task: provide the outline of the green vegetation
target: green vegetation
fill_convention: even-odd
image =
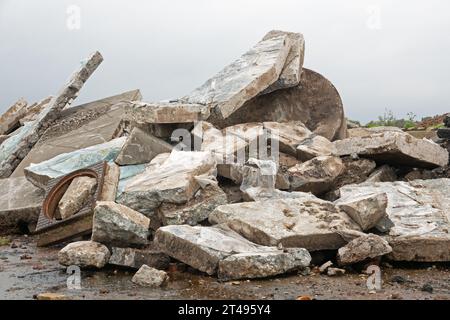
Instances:
[[[417,123],[415,120],[416,116],[414,113],[410,112],[407,113],[407,117],[404,119],[397,119],[392,111],[388,109],[386,109],[383,115],[379,116],[378,120],[367,123],[366,127],[370,128],[384,126],[388,126],[401,128],[408,129],[416,127]]]

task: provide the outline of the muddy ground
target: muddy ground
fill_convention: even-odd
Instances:
[[[382,264],[383,289],[376,293],[370,293],[366,285],[367,275],[353,271],[341,277],[330,277],[312,272],[308,275],[293,274],[272,279],[229,282],[223,283],[190,269],[184,270],[171,270],[169,274],[171,279],[166,287],[159,289],[150,289],[138,287],[131,282],[133,270],[126,270],[109,267],[101,271],[81,271],[81,290],[67,290],[67,271],[57,263],[57,255],[59,248],[36,248],[35,239],[23,236],[11,238],[12,242],[0,247],[0,299],[34,299],[37,294],[49,292],[62,294],[71,299],[233,299],[296,299],[300,296],[306,296],[316,300],[334,299],[450,299],[450,264],[420,264],[396,265]]]

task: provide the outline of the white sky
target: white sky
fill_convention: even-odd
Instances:
[[[450,2],[445,0],[340,0],[90,0],[0,0],[0,112],[5,109],[21,96],[32,102],[56,93],[81,60],[97,49],[106,59],[83,89],[76,104],[139,88],[147,101],[179,97],[189,92],[250,48],[271,29],[302,32],[306,40],[305,66],[321,73],[332,81],[340,92],[348,117],[365,122],[375,118],[389,108],[400,118],[412,111],[420,117],[450,112]],[[66,25],[69,16],[66,11],[70,5],[77,5],[81,10],[81,29],[71,31]]]

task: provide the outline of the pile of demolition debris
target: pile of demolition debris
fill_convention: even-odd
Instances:
[[[2,234],[23,232],[37,235],[39,246],[67,244],[58,254],[60,264],[66,266],[77,265],[84,268],[102,268],[108,264],[139,270],[131,281],[144,286],[160,286],[169,279],[164,271],[173,260],[225,281],[267,277],[308,269],[315,252],[335,250],[335,269],[330,261],[319,270],[332,276],[342,274],[348,266],[381,260],[435,262],[450,260],[450,179],[443,178],[448,172],[449,152],[434,141],[416,138],[397,128],[348,128],[341,99],[333,84],[317,72],[303,68],[305,41],[300,33],[271,31],[251,49],[187,96],[171,101],[146,103],[137,90],[78,106],[71,106],[81,88],[103,59],[98,51],[85,61],[58,94],[31,105],[20,99],[0,119],[1,144],[0,149],[0,229]],[[439,130],[440,137],[448,139],[449,128]]]

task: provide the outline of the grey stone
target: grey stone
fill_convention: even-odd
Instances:
[[[207,152],[192,152],[178,151],[174,150],[167,159],[163,153],[160,158],[155,158],[147,169],[142,173],[135,176],[127,182],[122,193],[118,198],[118,202],[148,216],[153,216],[157,207],[164,202],[182,204],[187,202],[194,197],[200,186],[194,177],[211,173],[215,170],[216,163],[212,155]],[[155,163],[161,159],[161,163]]]
[[[32,164],[25,169],[25,175],[28,180],[38,187],[44,188],[50,179],[58,178],[72,172],[95,164],[104,161],[113,161],[117,156],[126,140],[126,136],[112,140],[109,142],[93,146],[68,153],[61,154],[49,160],[36,164]]]
[[[351,196],[356,197],[361,194],[386,192],[388,198],[387,215],[393,226],[384,237],[389,243],[393,250],[388,256],[391,260],[404,261],[419,261],[423,262],[450,261],[450,237],[449,233],[450,223],[449,213],[450,209],[450,179],[436,179],[432,180],[417,180],[409,182],[398,182],[366,183],[341,187],[340,192],[343,197]]]
[[[199,189],[193,198],[184,204],[164,203],[157,209],[158,216],[163,225],[179,225],[186,224],[194,226],[208,219],[210,213],[218,206],[228,203],[226,194],[217,184],[211,184],[203,188]]]
[[[21,98],[10,107],[9,107],[7,111],[0,115],[0,135],[6,135],[10,133],[14,130],[14,127],[20,126],[19,121],[26,114],[28,102]]]
[[[249,240],[262,245],[271,246],[277,246],[281,244],[285,247],[300,247],[312,251],[332,249],[337,249],[347,242],[347,234],[360,234],[360,228],[346,214],[335,207],[332,203],[308,196],[291,199],[271,199],[263,201],[241,203],[219,206],[210,214],[209,221],[213,224],[225,224]]]
[[[117,193],[120,175],[120,167],[114,163],[108,163],[106,166],[101,193],[97,201],[115,201]]]
[[[292,46],[282,71],[278,80],[260,94],[266,94],[274,91],[291,87],[298,85],[300,81],[300,77],[302,70],[304,60],[305,42],[303,35],[299,33],[286,32],[277,30],[271,30],[263,39],[263,40],[272,38],[277,37],[286,33],[292,42]]]
[[[107,247],[99,243],[91,241],[82,241],[69,244],[61,250],[58,254],[58,259],[60,264],[66,266],[76,265],[82,268],[89,268],[94,267],[99,269],[104,267],[108,261],[110,257],[110,253]]]
[[[437,144],[430,140],[424,139],[420,140],[415,138],[407,133],[391,131],[386,131],[381,133],[377,133],[367,136],[350,138],[334,142],[337,152],[339,156],[351,155],[355,154],[381,162],[390,164],[417,167],[431,168],[439,166],[444,166],[448,163],[449,157],[448,152]]]
[[[291,121],[287,122],[264,122],[263,124],[265,129],[269,131],[271,138],[278,140],[279,151],[293,156],[297,156],[297,146],[302,142],[308,138],[312,137],[312,132],[308,129],[305,126],[302,122],[298,121]]]
[[[340,265],[349,265],[382,256],[389,254],[392,250],[387,241],[381,237],[373,234],[368,234],[355,239],[351,241],[345,246],[339,249],[337,258]]]
[[[297,158],[302,161],[307,161],[320,156],[331,156],[336,154],[336,150],[332,142],[326,138],[318,135],[314,135],[304,140],[297,146],[296,151]]]
[[[397,180],[397,176],[394,169],[391,167],[387,165],[383,165],[375,170],[375,171],[371,173],[366,182],[393,182]]]
[[[133,277],[132,282],[138,285],[146,287],[160,287],[168,280],[168,276],[166,272],[150,267],[146,265],[143,265]]]
[[[93,178],[85,176],[86,177],[78,177],[72,180],[68,188],[61,199],[58,205],[58,211],[62,219],[66,219],[70,217],[76,213],[81,210],[88,200],[90,196],[94,193],[97,185],[97,180]]]
[[[210,111],[208,107],[204,105],[192,103],[172,102],[157,102],[153,103],[141,102],[135,102],[127,111],[124,119],[134,124],[163,124],[186,123],[190,123],[205,120],[209,117]]]
[[[306,192],[311,192],[316,195],[322,194],[333,188],[336,178],[341,174],[344,169],[344,164],[340,158],[332,156],[321,156],[293,167],[288,170],[292,190]]]
[[[18,233],[20,224],[33,224],[37,222],[41,209],[44,198],[44,191],[41,189],[36,187],[23,177],[16,178],[0,179],[0,190],[2,190],[0,197],[0,231],[2,234],[7,233]]]
[[[115,161],[117,164],[122,166],[127,165],[132,165],[148,163],[157,155],[163,153],[170,153],[173,148],[170,144],[164,141],[150,135],[138,128],[134,128],[122,148]]]
[[[339,208],[345,212],[365,231],[375,227],[381,219],[387,216],[386,208],[387,210],[388,199],[386,193],[368,193],[366,194],[361,194],[353,195],[348,194],[334,202]]]
[[[92,240],[110,246],[122,247],[139,246],[146,245],[148,242],[150,220],[142,214],[122,205],[112,202],[97,202],[94,212],[92,235]]]
[[[347,133],[345,117],[342,102],[338,92],[332,83],[316,72],[303,68],[300,84],[296,87],[280,90],[254,98],[246,103],[238,110],[224,120],[212,118],[208,119],[211,123],[219,128],[224,128],[237,124],[247,122],[276,122],[299,121],[303,122],[308,129],[319,135],[323,136],[331,141],[346,138]]]
[[[211,108],[216,117],[223,119],[242,107],[243,104],[263,91],[279,79],[282,72],[292,45],[290,38],[285,33],[276,37],[266,39],[261,41],[241,57],[191,93],[182,100],[190,103],[205,105]]]
[[[135,248],[125,248],[113,247],[111,250],[111,256],[109,260],[109,264],[132,269],[138,269],[145,265],[158,269],[163,270],[169,266],[170,258],[165,254],[160,251],[150,247],[150,248],[139,249]]]
[[[281,250],[274,250],[274,252],[250,253],[241,253],[232,255],[219,262],[218,275],[219,279],[227,281],[232,280],[262,278],[274,276],[300,269],[309,266],[311,260],[311,256],[307,250],[300,248],[291,248],[283,251]]]
[[[212,275],[217,273],[220,261],[231,255],[242,253],[252,253],[273,252],[274,248],[264,247],[253,243],[245,239],[233,231],[225,228],[215,227],[208,227],[181,225],[174,225],[162,227],[155,234],[154,242],[159,246],[161,250],[173,258],[185,263],[198,270]]]

